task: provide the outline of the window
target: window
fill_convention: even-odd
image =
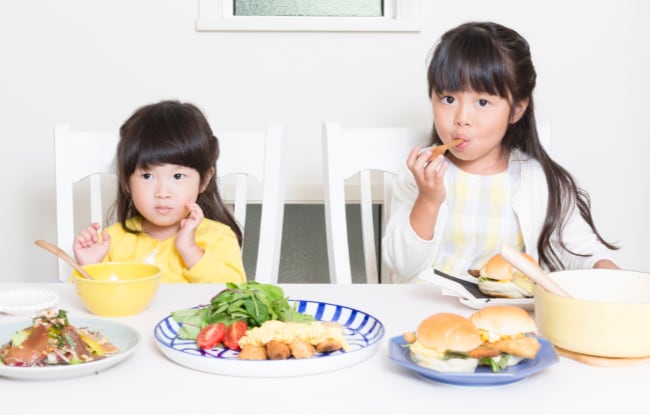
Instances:
[[[254,0],[236,0],[232,1],[233,7],[232,16],[299,16],[303,17],[307,16],[316,17],[383,17],[383,0],[357,0],[353,1],[345,0],[322,0],[318,1],[292,0],[268,0],[264,1]]]
[[[196,24],[196,30],[201,31],[337,31],[360,32],[419,32],[417,17],[419,0],[289,0],[199,0],[199,14]]]

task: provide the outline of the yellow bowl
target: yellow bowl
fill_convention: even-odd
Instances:
[[[650,331],[647,326],[650,319],[650,274],[641,272],[617,270],[593,269],[552,272],[548,276],[565,289],[573,298],[564,297],[550,293],[539,286],[535,287],[535,318],[541,335],[557,346],[573,352],[603,357],[629,358],[650,356]]]
[[[75,271],[73,271],[72,278],[77,293],[85,306],[92,314],[109,317],[119,317],[137,314],[145,310],[152,301],[160,283],[161,269],[156,265],[131,262],[108,262],[89,265],[82,267],[95,279],[91,280],[82,277]]]

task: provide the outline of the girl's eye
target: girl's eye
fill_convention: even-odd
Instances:
[[[489,101],[486,99],[479,99],[478,101],[478,105],[481,107],[487,107],[489,105]]]
[[[446,104],[452,104],[455,100],[455,98],[451,96],[443,96],[441,99],[442,102]]]
[[[143,179],[148,180],[152,178],[154,176],[150,173],[142,173],[141,176]]]
[[[175,180],[179,180],[183,179],[186,175],[181,173],[177,173],[173,175]]]

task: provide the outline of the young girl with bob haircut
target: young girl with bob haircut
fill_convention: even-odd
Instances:
[[[608,251],[618,248],[602,238],[593,221],[588,194],[579,187],[570,173],[551,158],[540,143],[535,119],[533,97],[536,75],[527,41],[513,30],[493,22],[469,22],[446,32],[436,45],[428,70],[428,90],[433,109],[432,145],[438,145],[459,139],[460,144],[431,160],[434,147],[411,150],[406,165],[395,181],[391,215],[382,244],[384,257],[394,282],[413,282],[422,270],[434,268],[452,275],[469,278],[468,270],[478,269],[505,244],[530,254],[546,270],[589,268],[617,268]]]
[[[246,278],[241,255],[242,232],[220,197],[216,179],[216,162],[219,156],[219,144],[202,112],[193,104],[170,100],[144,106],[136,110],[120,129],[120,139],[117,150],[118,196],[113,208],[118,221],[100,232],[99,224],[93,223],[79,233],[75,240],[73,250],[78,262],[83,265],[100,262],[121,261],[152,262],[162,267],[161,281],[167,283],[202,283],[245,282]]]

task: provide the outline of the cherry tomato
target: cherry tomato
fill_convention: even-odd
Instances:
[[[242,320],[238,320],[229,325],[226,329],[225,338],[224,336],[223,343],[226,348],[238,351],[240,350],[239,341],[246,333],[248,328],[246,322]]]
[[[222,323],[214,323],[206,326],[200,331],[196,339],[197,346],[202,349],[212,349],[224,340],[226,330],[226,326]]]

